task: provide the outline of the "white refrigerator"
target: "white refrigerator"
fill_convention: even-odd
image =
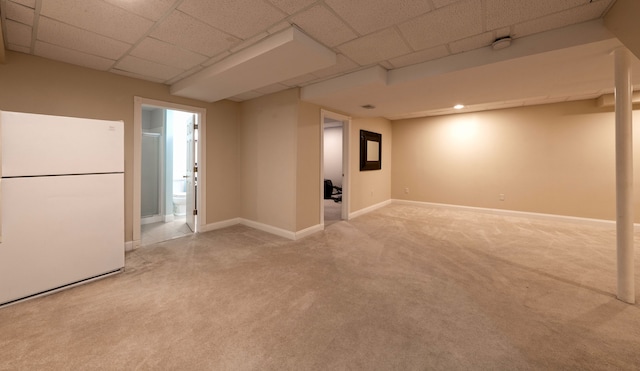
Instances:
[[[0,187],[0,306],[61,289],[119,272],[124,266],[124,133],[123,122],[32,114],[0,111],[1,178]]]

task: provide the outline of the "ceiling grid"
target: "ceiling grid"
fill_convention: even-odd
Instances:
[[[457,61],[457,55],[481,56],[476,67],[497,57],[484,55],[496,38],[511,36],[515,45],[541,39],[541,35],[600,20],[616,0],[350,0],[139,0],[135,2],[123,0],[0,0],[0,16],[6,49],[170,85],[174,85],[219,65],[235,55],[269,44],[269,39],[293,26],[335,54],[335,64],[310,71],[301,70],[299,75],[226,97],[238,101],[298,86],[302,88],[378,66],[390,71],[421,65],[425,68],[433,68],[445,60]],[[570,82],[556,92],[550,90],[545,99],[552,101],[595,95],[610,91],[610,87],[587,82]],[[523,96],[511,101],[545,102],[544,96],[529,97]],[[362,113],[392,115],[388,111]],[[560,91],[568,95],[559,97]]]

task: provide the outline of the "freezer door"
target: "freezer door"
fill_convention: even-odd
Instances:
[[[124,205],[123,174],[66,176],[2,179],[2,216],[4,227],[4,240],[0,247],[0,304],[12,301],[117,270],[124,266]]]
[[[0,122],[2,154],[2,177],[64,174],[124,172],[124,130],[122,121],[111,121],[0,111]]]

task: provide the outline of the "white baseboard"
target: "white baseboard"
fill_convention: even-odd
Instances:
[[[597,219],[551,214],[528,212],[500,209],[485,208],[457,205],[436,203],[405,200],[395,199],[391,201],[395,204],[399,204],[449,209],[476,212],[499,215],[554,221],[566,222],[578,224],[600,226],[615,226],[616,222],[612,220]],[[634,230],[640,230],[640,224],[635,223],[634,226]]]
[[[125,251],[125,252],[132,251],[135,249],[134,245],[134,241],[126,241],[124,245]],[[139,244],[138,245],[139,247]]]
[[[199,228],[198,232],[206,232],[220,229],[228,227],[239,224],[241,224],[241,218],[232,218],[234,219],[230,219],[218,222],[211,223],[204,225],[199,226]]]
[[[163,221],[166,222],[170,222],[175,220],[175,215],[173,214],[168,214],[164,216]]]
[[[282,237],[292,240],[296,240],[296,236],[295,232],[290,231],[286,230],[280,228],[265,224],[242,218],[240,218],[240,224],[256,229],[276,235]]]
[[[324,225],[322,224],[317,224],[319,225],[312,226],[302,230],[295,232],[295,240],[297,240],[306,237],[310,235],[324,230]]]
[[[142,217],[140,221],[141,225],[148,224],[165,221],[164,220],[164,217],[161,215],[153,215],[155,216]]]
[[[324,230],[324,225],[320,224],[307,228],[297,232],[293,232],[265,224],[242,218],[235,218],[203,225],[198,227],[198,233],[202,233],[216,230],[240,224],[269,233],[292,240],[295,240],[303,238],[317,232]],[[125,251],[131,251],[140,247],[140,240],[136,241],[129,241],[125,242]]]
[[[324,226],[320,224],[307,228],[297,232],[293,232],[265,224],[242,218],[234,218],[227,220],[208,224],[200,227],[199,232],[206,232],[224,228],[239,224],[243,225],[269,233],[292,240],[296,240],[323,230]]]
[[[373,211],[391,204],[392,200],[390,199],[373,205],[356,211],[349,214],[349,220],[368,213]]]

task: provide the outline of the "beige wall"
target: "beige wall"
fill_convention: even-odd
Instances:
[[[207,181],[206,185],[207,217],[207,223],[213,223],[239,217],[241,201],[240,176],[241,167],[240,154],[240,103],[224,100],[213,104],[209,104],[207,108],[207,136],[206,149]]]
[[[295,231],[296,225],[296,168],[298,105],[298,89],[292,89],[242,102],[241,117],[241,217],[253,221],[290,231]]]
[[[242,217],[246,219],[293,232],[317,225],[320,221],[320,107],[312,104],[299,101],[299,89],[291,89],[272,94],[243,102],[241,113],[241,171]]]
[[[593,100],[435,117],[394,121],[393,136],[392,198],[470,206],[603,219],[615,219],[615,170],[614,115],[610,109],[598,109]],[[635,152],[636,193],[636,221],[640,221],[640,151]],[[640,121],[640,111],[634,111],[635,127]],[[639,134],[635,129],[634,140],[637,149]],[[499,194],[505,194],[505,201],[499,201]],[[409,188],[409,194],[404,193],[404,187]]]
[[[392,162],[392,143],[394,143],[392,132],[392,126],[389,120],[382,118],[354,118],[351,122],[349,137],[350,153],[350,172],[349,212],[352,213],[370,206],[389,200],[391,197],[391,183],[392,169],[394,165]],[[359,171],[359,154],[360,142],[359,135],[361,129],[382,134],[382,169],[371,171]]]
[[[207,224],[239,216],[238,171],[237,149],[238,139],[236,118],[239,107],[237,103],[225,101],[212,104],[170,95],[168,86],[89,69],[15,52],[8,51],[5,64],[0,64],[0,110],[103,119],[124,120],[125,129],[125,240],[130,241],[133,235],[132,229],[133,211],[132,200],[133,190],[132,171],[134,96],[205,108],[207,112]]]
[[[638,18],[640,15],[640,1],[636,0],[617,0],[609,11],[605,17],[605,25],[628,49],[634,53],[637,58],[640,58],[640,32],[638,28]]]
[[[296,204],[296,231],[298,231],[320,224],[320,187],[321,183],[320,176],[320,159],[321,151],[320,147],[321,137],[321,120],[320,107],[310,103],[299,102],[299,110],[297,132],[297,175],[296,179],[297,183]]]

